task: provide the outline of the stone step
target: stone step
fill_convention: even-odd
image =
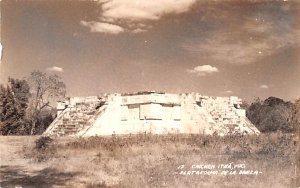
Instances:
[[[56,126],[58,127],[56,128],[60,128],[63,129],[67,127],[78,127],[78,125],[74,124],[60,124]]]
[[[53,133],[57,135],[68,135],[75,134],[79,131],[77,130],[53,130]]]
[[[77,131],[79,129],[77,128],[71,128],[67,127],[63,130],[70,131]]]
[[[72,134],[76,134],[78,132],[76,131],[66,131],[63,133],[67,135]]]

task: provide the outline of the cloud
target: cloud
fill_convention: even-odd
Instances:
[[[80,24],[89,28],[91,32],[98,32],[112,34],[118,34],[123,32],[126,30],[120,26],[108,23],[100,22],[91,21],[89,22],[85,21],[81,21]]]
[[[142,33],[148,31],[145,29],[137,28],[133,30],[132,29],[132,33]]]
[[[283,48],[296,44],[295,40],[296,36],[292,34],[283,34],[280,36],[275,36],[271,33],[263,39],[255,41],[250,38],[247,40],[243,40],[239,41],[234,39],[229,33],[223,33],[222,35],[217,33],[215,37],[209,38],[203,42],[189,42],[182,45],[183,49],[184,49],[190,53],[202,55],[210,58],[214,60],[214,61],[233,64],[239,65],[243,65],[253,63],[261,59],[274,53]]]
[[[259,86],[261,87],[259,88],[264,89],[268,89],[270,87],[267,85],[263,84]]]
[[[146,21],[156,21],[165,15],[172,14],[178,14],[182,13],[187,12],[196,1],[197,0],[98,0],[98,2],[101,7],[101,13],[99,16],[100,22],[90,22],[82,21],[81,23],[82,25],[90,27],[91,32],[100,32],[105,33],[118,34],[125,31],[120,25],[120,23],[129,25],[132,23],[140,23]],[[146,32],[147,30],[144,28],[134,27],[136,28],[126,28],[126,31],[136,33]]]
[[[228,90],[224,92],[227,92],[225,93],[231,94],[234,92],[230,90]]]
[[[124,20],[136,21],[145,20],[158,20],[164,15],[174,13],[172,14],[177,14],[185,12],[189,10],[191,6],[197,1],[195,0],[150,0],[152,1],[146,0],[140,0],[136,1],[132,0],[99,0],[99,2],[102,6],[102,17],[109,19],[115,20],[119,19]]]
[[[215,14],[211,15],[208,13],[203,18],[205,23],[205,19],[210,23],[222,23],[229,26],[211,30],[207,32],[205,37],[196,39],[194,38],[188,39],[181,44],[182,48],[189,53],[197,57],[205,56],[207,58],[216,62],[233,64],[238,65],[244,65],[254,63],[285,49],[291,47],[300,46],[296,39],[300,37],[300,30],[295,27],[289,17],[282,18],[277,16],[285,14],[283,13],[274,14],[269,12],[263,13],[259,12],[250,16],[241,14],[239,11],[225,12],[219,8],[213,8]]]
[[[199,76],[205,76],[205,75],[214,73],[219,72],[218,68],[216,67],[214,67],[210,65],[203,65],[201,66],[196,66],[195,68],[191,69],[187,69],[187,72],[193,74],[197,74]]]
[[[56,72],[64,72],[63,68],[55,66],[51,67],[50,67],[46,69],[47,71]]]

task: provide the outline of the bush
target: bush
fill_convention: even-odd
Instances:
[[[293,118],[293,114],[294,104],[290,102],[285,102],[284,100],[274,97],[270,97],[262,101],[258,99],[249,106],[246,110],[246,115],[251,122],[263,133],[267,133],[281,131],[284,133],[291,133],[295,132],[295,128],[292,122]]]
[[[35,149],[37,150],[41,150],[43,151],[47,149],[49,145],[53,140],[53,139],[48,136],[43,136],[39,138],[35,141]]]

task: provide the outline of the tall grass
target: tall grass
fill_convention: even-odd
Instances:
[[[296,157],[296,151],[297,137],[293,134],[271,133],[273,134],[249,135],[233,135],[221,137],[217,136],[203,135],[194,134],[188,135],[160,135],[142,134],[121,136],[76,138],[68,139],[64,138],[64,143],[60,137],[50,144],[48,150],[39,151],[44,157],[48,157],[48,161],[43,161],[49,166],[54,166],[63,171],[81,171],[84,175],[77,180],[82,183],[80,184],[74,182],[77,187],[183,187],[291,187],[295,186],[295,178],[294,169]],[[184,176],[176,174],[178,166],[183,165],[190,166],[193,164],[216,164],[233,163],[243,163],[249,168],[258,169],[263,172],[260,176]],[[34,155],[38,155],[38,151]]]
[[[142,134],[123,136],[99,137],[80,138],[66,144],[62,147],[76,149],[103,149],[109,151],[137,146],[152,145],[158,145],[162,147],[167,147],[171,145],[178,146],[176,145],[181,144],[201,149],[204,153],[206,152],[210,154],[222,154],[239,155],[245,154],[245,156],[253,154],[267,154],[276,157],[290,157],[295,155],[296,149],[296,143],[297,141],[295,135],[291,134],[271,133],[272,134],[250,135],[233,135],[220,137],[219,136],[192,134],[188,135],[173,134],[167,135],[162,135]]]

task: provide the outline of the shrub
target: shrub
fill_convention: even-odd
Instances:
[[[43,151],[47,149],[49,145],[53,140],[53,139],[48,136],[43,136],[39,138],[35,141],[35,149],[37,150],[41,150]]]
[[[286,102],[281,99],[274,97],[269,97],[263,101],[257,100],[250,105],[246,110],[246,115],[248,118],[261,132],[266,133],[281,131],[285,133],[291,133],[295,132],[295,126],[292,122],[293,118],[293,111],[295,104],[294,104],[290,102]]]

